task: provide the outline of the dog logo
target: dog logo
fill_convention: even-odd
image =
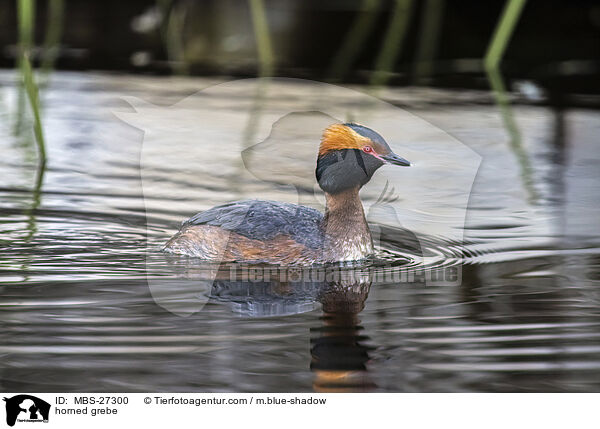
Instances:
[[[49,414],[51,405],[45,401],[32,395],[26,395],[17,395],[10,398],[4,398],[6,405],[6,421],[9,426],[14,426],[17,421],[22,422],[48,422]]]

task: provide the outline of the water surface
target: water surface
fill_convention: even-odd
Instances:
[[[452,217],[464,194],[464,178],[454,163],[457,148],[443,146],[435,140],[407,143],[407,151],[423,168],[397,174],[391,184],[400,211],[380,210],[374,228],[381,234],[380,252],[362,277],[336,282],[257,282],[222,280],[201,293],[178,286],[177,280],[199,274],[185,261],[171,261],[153,250],[166,240],[185,218],[216,203],[243,198],[295,199],[319,206],[311,176],[302,173],[314,159],[283,151],[270,152],[273,168],[284,164],[299,169],[293,187],[281,176],[258,177],[247,174],[241,152],[249,146],[221,138],[213,143],[214,159],[191,169],[176,162],[172,154],[185,153],[190,142],[175,138],[143,154],[143,132],[115,118],[114,111],[132,111],[121,96],[137,96],[166,107],[214,82],[202,80],[58,73],[41,95],[49,159],[42,186],[36,191],[35,147],[29,132],[16,135],[18,95],[11,72],[2,74],[0,101],[1,169],[0,202],[1,255],[0,260],[0,391],[411,391],[600,391],[600,207],[599,118],[597,111],[552,109],[523,103],[511,109],[520,130],[521,149],[512,146],[499,110],[488,94],[399,88],[381,96],[459,140],[482,159],[468,198],[466,223]],[[230,119],[245,114],[241,106],[256,104],[255,95],[235,94],[204,99],[189,111],[201,119],[206,111],[231,113]],[[450,267],[461,268],[462,282],[454,285],[426,283],[420,274]],[[269,92],[289,92],[289,110],[305,112],[302,88],[291,84],[273,83]],[[149,284],[171,286],[170,302],[191,310],[176,315],[158,302]],[[379,273],[415,273],[414,282],[385,282],[371,276]],[[378,198],[382,180],[366,187],[362,197],[370,208]],[[303,127],[294,115],[278,129],[286,136]],[[248,134],[261,141],[257,116],[248,118]],[[405,236],[380,226],[387,221],[405,226]],[[206,123],[206,135],[219,136],[223,125]],[[418,246],[409,246],[412,234],[419,236]],[[346,99],[328,101],[345,109]]]

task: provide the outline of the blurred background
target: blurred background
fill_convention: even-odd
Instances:
[[[9,391],[485,391],[600,391],[600,151],[600,2],[593,0],[127,0],[0,0],[0,326],[0,390]],[[329,116],[288,115],[274,128],[284,112],[336,112],[339,119],[378,124],[416,165],[392,176],[389,189],[398,212],[384,202],[377,225],[402,225],[418,235],[420,246],[409,246],[396,229],[380,229],[383,258],[372,267],[378,273],[421,273],[459,267],[463,282],[454,287],[382,280],[343,285],[212,284],[202,311],[192,308],[185,319],[156,304],[148,283],[164,285],[173,304],[193,307],[198,294],[176,289],[187,265],[172,267],[157,250],[187,217],[218,203],[257,197],[316,205],[320,192],[314,185],[314,147]],[[143,142],[142,132],[116,117],[136,108],[166,137]],[[239,154],[263,141],[281,144],[251,161],[263,175],[251,174]],[[376,178],[360,193],[367,208],[376,205],[384,183]],[[467,219],[450,216],[468,202]],[[268,77],[295,77],[314,81],[280,81]],[[262,81],[234,82],[245,77],[266,77]],[[168,107],[185,100],[177,111]],[[304,157],[297,148],[310,146]]]
[[[24,50],[36,66],[66,70],[97,70],[160,75],[178,74],[195,75],[243,76],[272,75],[341,82],[399,85],[430,85],[446,87],[489,88],[485,73],[484,60],[505,10],[512,7],[500,39],[503,73],[511,89],[515,80],[531,80],[545,91],[545,101],[597,105],[597,98],[583,99],[579,95],[599,94],[600,6],[595,0],[562,1],[558,0],[491,0],[483,2],[475,0],[329,0],[325,1],[261,0],[134,0],[130,1],[2,0],[0,4],[0,67],[13,68]]]

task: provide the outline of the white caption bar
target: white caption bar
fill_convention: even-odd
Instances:
[[[128,427],[136,424],[143,428],[186,427],[201,427],[208,424],[223,425],[238,424],[250,427],[269,428],[319,426],[330,423],[340,427],[367,427],[384,423],[395,427],[424,428],[474,428],[539,427],[550,428],[579,427],[598,427],[596,411],[600,398],[600,394],[380,394],[373,393],[353,394],[286,393],[280,394],[161,393],[109,394],[85,393],[72,394],[40,393],[4,393],[0,427],[14,427],[19,429]]]

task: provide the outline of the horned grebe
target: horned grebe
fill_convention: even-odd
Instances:
[[[197,214],[183,223],[180,230],[167,242],[163,250],[170,253],[192,256],[217,262],[255,262],[286,265],[306,265],[332,262],[362,260],[374,252],[371,235],[359,196],[359,189],[367,183],[378,168],[385,164],[410,166],[410,162],[394,153],[380,134],[364,126],[352,123],[330,125],[324,132],[319,148],[316,171],[316,179],[326,198],[326,209],[324,215],[315,209],[289,203],[259,200],[245,200],[218,206]]]

